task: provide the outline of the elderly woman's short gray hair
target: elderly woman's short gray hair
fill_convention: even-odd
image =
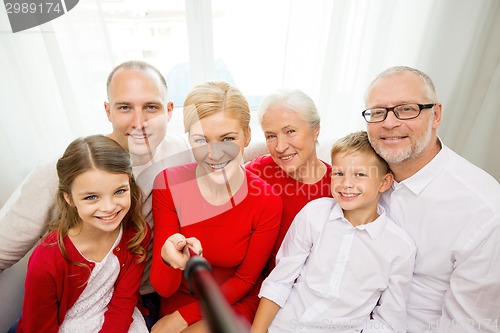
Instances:
[[[314,102],[310,97],[300,90],[296,89],[279,89],[264,98],[259,108],[259,122],[262,127],[263,118],[266,112],[273,107],[282,107],[287,111],[299,113],[303,119],[310,124],[312,128],[319,126],[320,122],[320,117]]]

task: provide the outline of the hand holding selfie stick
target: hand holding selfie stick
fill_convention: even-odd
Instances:
[[[192,295],[196,292],[199,296],[203,312],[211,333],[244,333],[249,332],[249,328],[245,327],[242,322],[237,319],[233,311],[220,291],[211,274],[211,266],[206,260],[197,254],[189,247],[190,257],[184,269],[184,276],[189,284],[190,291]]]

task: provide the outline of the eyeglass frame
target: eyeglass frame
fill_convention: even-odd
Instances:
[[[430,103],[426,104],[414,103],[405,103],[403,104],[397,105],[393,107],[386,108],[382,107],[377,107],[365,109],[362,113],[362,117],[364,118],[367,123],[376,123],[385,121],[389,112],[393,112],[393,113],[397,119],[402,120],[408,120],[417,118],[421,113],[422,110],[432,108],[438,104],[439,103]],[[419,107],[419,111],[417,115],[413,117],[409,118],[405,118],[401,119],[395,111],[394,112],[395,108],[405,105],[409,105],[413,104],[418,106]],[[385,109],[386,111],[384,118],[380,120],[376,121],[368,121],[365,116],[365,112],[374,109]]]

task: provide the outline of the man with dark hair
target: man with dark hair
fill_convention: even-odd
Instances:
[[[169,166],[179,165],[192,162],[193,158],[186,140],[182,136],[167,134],[167,125],[173,110],[173,103],[167,100],[167,87],[165,79],[157,69],[148,63],[137,61],[129,61],[116,66],[108,77],[107,84],[108,102],[104,103],[107,116],[112,125],[113,131],[108,136],[116,141],[129,152],[134,168],[134,175],[138,184],[144,192],[143,214],[152,228],[153,224],[151,210],[151,192],[154,178],[159,171]],[[0,272],[14,264],[26,255],[38,241],[46,229],[47,224],[56,218],[56,194],[58,187],[58,179],[54,160],[35,169],[24,182],[18,196],[5,208],[5,213],[0,220]],[[143,297],[144,314],[149,328],[155,321],[154,315],[156,294],[149,281],[149,269],[151,265],[151,249],[148,250],[148,260],[140,290]]]

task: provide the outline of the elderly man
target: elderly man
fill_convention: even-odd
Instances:
[[[366,109],[363,113],[367,126],[370,142],[379,155],[387,161],[395,177],[393,189],[383,194],[382,202],[389,209],[389,214],[413,239],[417,248],[416,261],[411,289],[407,302],[407,332],[500,332],[500,187],[495,179],[445,146],[437,135],[442,115],[442,107],[437,98],[435,88],[430,78],[419,70],[407,67],[394,67],[384,71],[370,84],[366,96]]]

